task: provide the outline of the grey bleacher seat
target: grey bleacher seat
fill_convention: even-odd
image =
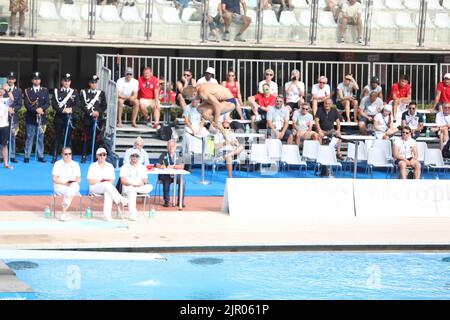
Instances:
[[[450,27],[450,20],[448,14],[449,13],[443,12],[438,12],[440,13],[436,13],[434,24],[437,28],[440,28],[445,29]],[[447,30],[446,30],[447,32],[449,31]]]
[[[39,2],[38,12],[38,16],[43,19],[48,20],[59,20],[59,16],[57,12],[56,7],[54,3],[49,1]]]
[[[83,4],[81,8],[81,12],[80,16],[83,21],[88,21],[89,17],[89,4]],[[101,19],[101,15],[102,7],[101,5],[96,5],[95,13],[97,21]]]
[[[164,23],[173,25],[174,24],[180,24],[182,23],[180,19],[178,10],[176,8],[172,7],[167,7],[167,6],[163,8],[163,9],[161,18]]]
[[[104,5],[102,10],[101,13],[101,19],[106,22],[122,22],[121,18],[120,17],[116,6],[114,5]]]
[[[384,2],[383,0],[373,0],[373,8],[376,9],[382,9],[380,10],[386,9],[386,5],[385,7]]]
[[[191,21],[191,19],[193,15],[197,10],[195,8],[191,8],[187,7],[189,8],[185,8],[182,13],[181,20],[184,23],[191,23],[198,24],[201,22],[199,21]]]
[[[389,9],[396,10],[400,10],[405,9],[405,8],[402,3],[402,0],[387,0],[389,1],[385,1],[385,6]]]
[[[439,0],[427,0],[427,10],[441,10],[443,9],[441,5],[439,4]]]
[[[337,24],[334,19],[332,12],[328,11],[319,11],[318,18],[318,25],[322,27],[329,28],[337,28]]]
[[[298,19],[301,26],[308,27],[310,26],[311,17],[310,10],[302,10],[299,12],[299,16]]]
[[[443,0],[442,7],[446,9],[450,10],[450,0]]]
[[[67,21],[80,21],[80,9],[77,5],[71,4],[64,4],[64,2],[61,6],[59,16],[60,14],[61,19]]]
[[[157,7],[158,6],[154,6],[153,9],[152,16],[153,24],[156,23],[158,24],[163,22],[162,21],[159,14]],[[145,10],[141,10],[141,18],[144,22],[145,20],[145,16],[146,14]]]
[[[395,22],[396,26],[400,29],[415,29],[416,27],[412,21],[411,16],[408,12],[398,12],[395,17]]]
[[[263,25],[266,26],[278,26],[280,25],[277,19],[275,12],[272,10],[263,10]]]
[[[309,6],[306,2],[305,0],[292,0],[292,4],[295,8],[306,9],[304,8],[309,8]]]
[[[404,5],[407,9],[412,10],[418,10],[420,7],[420,0],[405,0],[404,3]]]
[[[127,22],[134,23],[141,23],[142,21],[139,15],[138,10],[136,6],[125,6],[122,8],[121,17],[122,19]]]
[[[299,24],[293,11],[282,11],[280,15],[280,21],[279,21],[282,26],[298,26]]]

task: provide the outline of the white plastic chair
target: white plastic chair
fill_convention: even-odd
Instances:
[[[405,0],[404,3],[404,5],[407,9],[412,10],[418,10],[420,7],[420,0]]]
[[[83,4],[81,8],[81,19],[84,21],[88,21],[89,17],[89,4]],[[102,7],[101,5],[96,5],[95,13],[97,21],[101,19],[101,15]]]
[[[177,9],[173,7],[164,7],[162,15],[162,21],[167,24],[181,24],[181,21],[179,17],[179,13]]]
[[[321,9],[325,9],[327,6],[327,1],[325,0],[318,0],[318,7]]]
[[[365,143],[361,141],[361,142],[358,143],[358,157],[357,159],[358,163],[364,162],[367,161],[367,149]],[[353,143],[348,143],[347,154],[346,162],[349,163],[351,169],[355,159],[355,144]]]
[[[156,6],[154,6],[152,16],[153,23],[162,23],[161,17],[160,17]],[[145,17],[146,13],[145,10],[141,10],[141,18],[144,22],[145,21]]]
[[[411,18],[410,14],[406,12],[400,12],[396,14],[395,23],[399,29],[408,29],[415,28],[415,26],[412,21]]]
[[[441,151],[440,149],[427,149],[427,151],[425,157],[424,165],[427,169],[429,174],[430,170],[430,169],[439,170],[437,171],[442,170],[445,172],[450,169],[450,165],[446,165],[444,162]]]
[[[139,14],[138,10],[136,6],[124,6],[121,13],[121,17],[124,21],[132,23],[139,23],[142,21],[139,15]]]
[[[102,10],[101,11],[101,18],[103,21],[110,22],[120,22],[122,21],[117,10],[117,7],[114,5],[104,5]]]
[[[328,11],[319,11],[318,18],[318,24],[323,27],[332,28],[338,27],[334,19],[332,12]]]
[[[182,15],[181,17],[181,21],[184,22],[189,22],[191,17],[196,11],[196,10],[197,9],[188,7],[188,8],[183,9]]]
[[[320,144],[318,141],[314,140],[305,140],[303,143],[302,158],[306,160],[315,161],[317,160],[318,149],[319,149]]]
[[[267,153],[267,148],[265,144],[253,144],[251,145],[250,158],[250,164],[257,165],[255,164],[265,165],[269,165],[274,164],[274,161],[270,160]]]
[[[309,8],[309,6],[306,2],[305,0],[292,0],[292,5],[296,8],[300,8],[304,9]]]
[[[299,171],[300,173],[302,167],[304,167],[306,172],[307,167],[307,163],[301,159],[299,149],[297,145],[283,145],[282,148],[281,157],[281,161],[284,165],[288,167],[288,171],[290,165],[294,165],[299,166]]]
[[[79,7],[78,7],[73,4],[62,4],[60,10],[60,16],[63,20],[70,21],[80,21],[80,14]]]
[[[368,150],[368,155],[366,171],[370,171],[371,175],[371,178],[373,178],[373,168],[386,168],[387,172],[386,177],[390,174],[388,173],[393,172],[394,166],[393,164],[388,162],[385,155],[385,151],[381,148],[377,147],[373,147]]]
[[[386,9],[385,4],[384,6],[383,0],[373,0],[373,9]]]
[[[275,12],[272,10],[263,10],[263,24],[266,26],[279,26],[279,23],[276,16]]]
[[[284,26],[298,26],[298,22],[296,19],[296,17],[294,11],[282,11],[280,15],[280,24]]]
[[[54,3],[52,2],[41,2],[39,6],[38,13],[39,17],[40,17],[47,20],[59,20],[59,17]]]
[[[437,28],[443,28],[441,29],[450,28],[450,21],[448,14],[445,12],[438,12],[440,13],[436,13],[434,24]]]
[[[384,151],[385,155],[386,161],[392,161],[392,145],[390,140],[378,139],[373,141],[372,148],[379,148]]]
[[[338,163],[336,156],[336,152],[334,148],[328,145],[320,145],[318,149],[316,164],[316,166],[317,170],[320,166],[327,166],[331,168],[335,167],[342,170],[342,165],[339,161]]]
[[[435,27],[432,22],[431,19],[430,15],[428,13],[426,16],[426,28],[432,28],[434,29]],[[415,21],[414,20],[415,26],[418,26],[419,22],[419,14],[416,14]]]
[[[310,25],[311,19],[311,15],[309,10],[302,10],[301,12],[300,10],[299,21],[300,25],[305,27],[309,27]]]
[[[418,154],[418,160],[422,163],[424,163],[426,155],[428,148],[427,143],[425,142],[417,142]]]
[[[450,0],[443,0],[442,6],[444,7],[442,8],[449,9],[450,11]]]
[[[247,18],[248,16],[251,20],[251,24],[257,23],[256,22],[257,20],[256,15],[256,11],[254,10],[249,9],[248,11],[247,9]]]
[[[277,139],[267,139],[265,142],[267,151],[268,159],[276,161],[280,161],[282,153],[282,144],[281,140]]]
[[[375,12],[373,18],[373,27],[377,28],[388,29],[396,29],[396,25],[393,20],[391,14],[388,12]]]
[[[428,10],[441,10],[444,8],[439,4],[439,0],[428,0],[427,9]]]
[[[386,1],[385,2],[385,6],[389,9],[398,10],[405,9],[405,8],[402,4],[402,0],[388,0]]]
[[[51,206],[50,206],[53,217],[54,218],[56,218],[56,198],[59,197],[64,197],[60,194],[57,194],[55,191],[53,194],[53,200]],[[78,192],[74,197],[74,198],[77,197],[79,198],[79,207],[80,219],[82,216],[82,212],[83,214],[82,207],[82,195]]]

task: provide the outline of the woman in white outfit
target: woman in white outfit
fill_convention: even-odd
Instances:
[[[71,219],[66,214],[67,209],[70,207],[73,197],[79,194],[80,189],[81,175],[79,164],[72,160],[72,150],[68,147],[62,148],[62,159],[55,162],[52,173],[53,177],[54,191],[55,195],[63,196],[62,211],[60,218],[61,221],[66,221]]]
[[[136,220],[137,214],[136,202],[137,194],[149,194],[152,190],[152,185],[148,184],[148,176],[146,168],[144,165],[140,164],[139,158],[140,156],[140,150],[134,148],[131,152],[129,162],[123,165],[120,171],[120,178],[121,180],[123,193],[125,194],[129,202],[128,207],[130,215],[130,220]]]
[[[206,137],[209,133],[208,130],[204,127],[205,121],[197,109],[197,108],[200,103],[200,99],[195,99],[187,106],[183,115],[185,120],[185,129],[183,149],[183,154],[192,153],[200,154],[202,151],[202,137]]]
[[[96,153],[97,161],[91,164],[88,171],[87,177],[89,185],[89,191],[93,194],[104,195],[104,203],[103,212],[106,220],[111,222],[112,202],[114,201],[120,213],[121,210],[119,204],[128,205],[128,200],[120,194],[114,185],[115,181],[115,174],[114,167],[106,161],[107,151],[103,148],[99,148]]]

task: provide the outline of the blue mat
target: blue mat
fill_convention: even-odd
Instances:
[[[47,163],[41,163],[30,158],[30,163],[25,164],[22,157],[18,157],[19,163],[14,164],[14,170],[8,170],[0,167],[0,195],[52,195],[53,191],[51,157],[46,157]],[[222,166],[213,174],[210,169],[206,172],[205,179],[211,182],[208,186],[196,183],[201,180],[201,171],[198,167],[193,168],[191,174],[186,177],[186,196],[221,196],[223,195],[227,174],[224,166]],[[259,172],[250,171],[248,174],[246,170],[234,172],[234,177],[239,178],[284,178],[288,177],[293,178],[303,177],[310,178],[320,178],[313,173],[314,166],[311,164],[308,168],[306,175],[303,170],[300,176],[298,169],[292,168],[287,172],[283,172],[272,175],[263,175]],[[88,184],[86,179],[89,163],[84,164],[80,164],[82,176],[81,193],[87,195],[88,191]],[[358,172],[357,178],[362,179],[371,179],[370,175],[364,173],[364,167],[360,167]],[[382,171],[374,171],[373,178],[380,179],[386,179],[386,173]],[[338,178],[352,178],[353,172],[348,170],[338,174]],[[157,177],[156,175],[149,175],[149,182],[155,187]],[[423,174],[424,179],[436,179],[436,173]],[[440,173],[438,178],[449,178],[444,173]],[[75,156],[73,160],[80,161],[80,156]],[[119,172],[116,170],[116,177],[119,178]]]

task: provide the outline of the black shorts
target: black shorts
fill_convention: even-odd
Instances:
[[[341,111],[345,110],[344,106],[342,105],[341,101],[336,101],[336,108]]]
[[[267,127],[267,121],[265,119],[261,119],[263,120],[257,121],[256,120],[255,124],[258,130],[262,129],[266,129]]]
[[[0,145],[5,146],[8,144],[9,140],[9,132],[10,134],[9,126],[5,126],[7,127],[1,127],[0,130]]]
[[[286,104],[286,105],[291,107],[292,111],[296,111],[295,110],[300,108],[298,102],[289,102],[287,103]]]
[[[133,107],[133,105],[129,99],[127,99],[124,101],[124,105],[131,107]]]
[[[363,123],[367,126],[369,124],[373,124],[374,122],[374,120],[371,120],[371,121],[366,118],[362,116],[359,116],[359,122],[365,122]],[[374,118],[374,116],[371,117]]]
[[[400,162],[401,161],[405,161],[403,159],[401,160],[397,159],[396,161],[395,159],[395,163],[397,166]],[[414,158],[412,157],[406,159],[409,161]]]

